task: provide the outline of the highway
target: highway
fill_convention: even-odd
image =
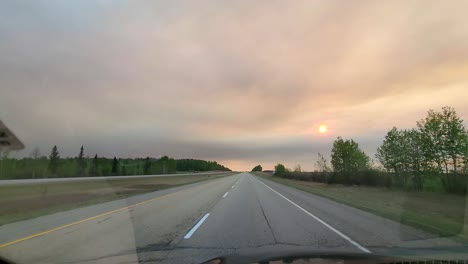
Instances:
[[[280,250],[298,250],[330,252],[382,253],[395,248],[455,247],[457,243],[445,238],[431,238],[431,235],[363,211],[246,173],[241,173],[217,179],[183,186],[50,215],[11,224],[0,226],[0,256],[22,263],[131,263],[135,262],[156,263],[199,263],[221,255],[239,255],[255,252],[262,252],[267,255]]]

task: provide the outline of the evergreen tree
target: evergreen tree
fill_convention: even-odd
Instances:
[[[118,161],[116,157],[114,157],[112,165],[112,167],[111,172],[113,176],[118,175],[118,169],[119,165]]]
[[[148,156],[145,160],[144,169],[144,173],[145,175],[149,174],[149,171],[151,167],[151,161],[149,157]]]
[[[84,158],[84,148],[85,147],[81,146],[79,156],[78,154],[77,160],[78,172],[78,176],[82,176],[81,177],[85,176],[86,166],[86,162]]]
[[[49,167],[49,172],[54,175],[57,173],[57,170],[59,166],[59,162],[60,158],[57,146],[54,146],[52,149],[51,153],[49,156],[49,164],[48,169]]]
[[[90,173],[90,176],[98,176],[99,174],[99,162],[97,154],[96,154],[92,161]]]

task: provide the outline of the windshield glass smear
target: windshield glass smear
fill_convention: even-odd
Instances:
[[[306,1],[84,1],[4,1],[0,5],[0,258],[8,263],[225,263],[263,262],[364,263],[467,260],[468,99],[468,1],[382,1],[378,2]]]

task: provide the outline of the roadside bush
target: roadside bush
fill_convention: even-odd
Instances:
[[[324,183],[328,183],[332,173],[330,172],[289,172],[285,174],[281,177],[295,180],[308,181],[319,182]]]
[[[382,172],[374,170],[364,170],[350,173],[340,172],[287,172],[281,175],[276,175],[278,176],[289,179],[305,181],[309,181],[332,184],[357,185],[375,186],[384,187],[392,187],[392,176],[390,173]]]
[[[391,187],[392,183],[392,177],[388,173],[379,171],[377,170],[368,169],[366,170],[359,171],[355,173],[354,173],[351,184],[360,185],[374,186],[385,187]]]
[[[430,173],[422,174],[417,178],[413,176],[403,175],[375,170],[369,169],[352,172],[293,172],[286,171],[280,175],[276,174],[276,176],[289,179],[303,181],[308,181],[331,184],[357,185],[404,189],[418,191],[441,192],[446,192],[464,195],[467,193],[468,175],[464,174],[449,174],[442,177]],[[403,179],[409,179],[408,183]]]
[[[278,163],[275,167],[275,172],[273,173],[277,176],[284,177],[288,172],[289,174],[289,172],[283,164]]]
[[[461,194],[466,194],[467,191],[468,175],[460,174],[455,174],[451,173],[449,174],[443,175],[441,178],[442,184],[447,192]]]

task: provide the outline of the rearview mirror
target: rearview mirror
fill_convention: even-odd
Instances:
[[[0,151],[2,151],[19,150],[24,149],[24,145],[11,131],[0,119]]]

